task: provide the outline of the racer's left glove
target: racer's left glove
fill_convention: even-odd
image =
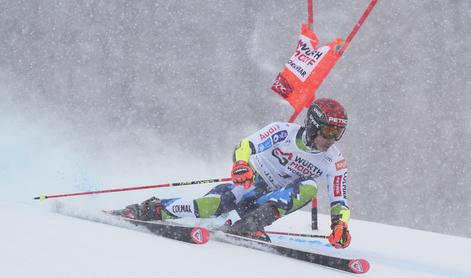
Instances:
[[[331,226],[332,232],[328,239],[331,245],[332,245],[337,249],[344,248],[348,247],[351,241],[351,236],[349,232],[347,223],[344,222],[340,220],[338,220],[333,222]]]

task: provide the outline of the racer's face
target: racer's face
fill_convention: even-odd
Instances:
[[[324,152],[332,146],[336,141],[336,139],[334,138],[326,138],[323,136],[322,135],[321,131],[319,130],[316,137],[314,139],[314,144],[316,147],[316,149],[322,152]]]

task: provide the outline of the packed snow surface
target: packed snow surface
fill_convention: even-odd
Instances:
[[[128,227],[119,227],[85,220],[70,216],[88,217],[99,216],[101,210],[87,209],[76,205],[48,200],[43,202],[34,203],[26,202],[0,201],[0,217],[4,220],[0,232],[0,277],[46,277],[50,278],[77,277],[220,277],[350,277],[354,275],[273,254],[213,241],[203,245],[193,245],[159,237],[149,233]],[[371,263],[371,270],[362,277],[471,277],[471,268],[467,251],[471,249],[471,239],[415,230],[352,219],[350,225],[353,239],[350,247],[345,250],[336,250],[328,245],[325,240],[283,236],[272,236],[273,241],[279,244],[292,246],[300,249],[351,258],[365,258]],[[313,233],[310,229],[310,213],[306,211],[299,211],[276,222],[266,230],[279,231],[289,231],[301,233]],[[320,215],[320,229],[314,233],[323,234],[328,234],[328,216]]]

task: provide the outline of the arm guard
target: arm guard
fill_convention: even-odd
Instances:
[[[239,144],[234,151],[233,158],[233,162],[235,162],[241,160],[246,161],[244,162],[249,162],[249,159],[252,154],[255,154],[255,147],[254,147],[252,142],[251,142],[247,139],[243,139]]]

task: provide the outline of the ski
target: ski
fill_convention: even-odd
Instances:
[[[203,227],[191,226],[183,226],[176,223],[168,222],[156,222],[144,221],[128,218],[122,216],[114,215],[112,211],[102,211],[103,214],[92,214],[75,211],[77,210],[70,209],[59,203],[54,208],[54,212],[64,215],[85,220],[128,229],[132,229],[129,223],[137,227],[143,227],[145,230],[162,237],[175,240],[198,245],[207,243],[209,239],[209,230]]]
[[[78,214],[72,210],[68,210],[59,205],[55,210],[57,213],[81,219],[129,229],[129,225],[122,225],[126,223],[131,223],[137,226],[142,227],[152,233],[162,237],[198,245],[207,243],[211,235],[211,240],[243,247],[254,249],[265,252],[276,254],[295,259],[327,267],[338,270],[356,274],[360,274],[368,272],[370,266],[367,260],[361,259],[350,259],[326,255],[318,253],[299,250],[274,244],[269,242],[232,234],[197,226],[184,226],[173,222],[155,221],[145,221],[114,215],[107,211],[102,211],[107,214],[100,216],[94,215]]]
[[[146,221],[134,219],[119,215],[117,215],[116,211],[103,211],[103,212],[116,218],[133,224],[137,226],[144,227],[149,231],[154,234],[167,238],[184,242],[196,244],[204,244],[208,242],[209,238],[209,230],[203,227],[193,226],[186,226],[180,225],[176,223],[160,221]]]
[[[304,251],[278,245],[268,242],[241,236],[225,233],[218,231],[213,233],[212,239],[222,242],[267,252],[277,254],[291,258],[315,264],[324,266],[338,270],[358,274],[362,274],[368,272],[370,266],[368,261],[364,259],[350,259],[332,256],[311,252]]]
[[[135,225],[144,227],[152,233],[167,238],[184,242],[196,244],[204,244],[208,242],[209,238],[209,230],[203,227],[193,226],[183,226],[172,223],[143,221],[139,220],[131,219],[123,217],[118,217]]]
[[[358,274],[367,273],[370,267],[368,261],[364,259],[350,259],[326,255],[318,253],[299,250],[274,244],[270,242],[258,240],[252,238],[223,232],[215,230],[209,230],[203,227],[185,226],[167,222],[145,221],[131,219],[123,217],[119,218],[136,225],[145,227],[150,231],[160,236],[190,243],[203,244],[207,242],[211,236],[211,240],[271,253],[315,264],[324,266],[338,270]]]

